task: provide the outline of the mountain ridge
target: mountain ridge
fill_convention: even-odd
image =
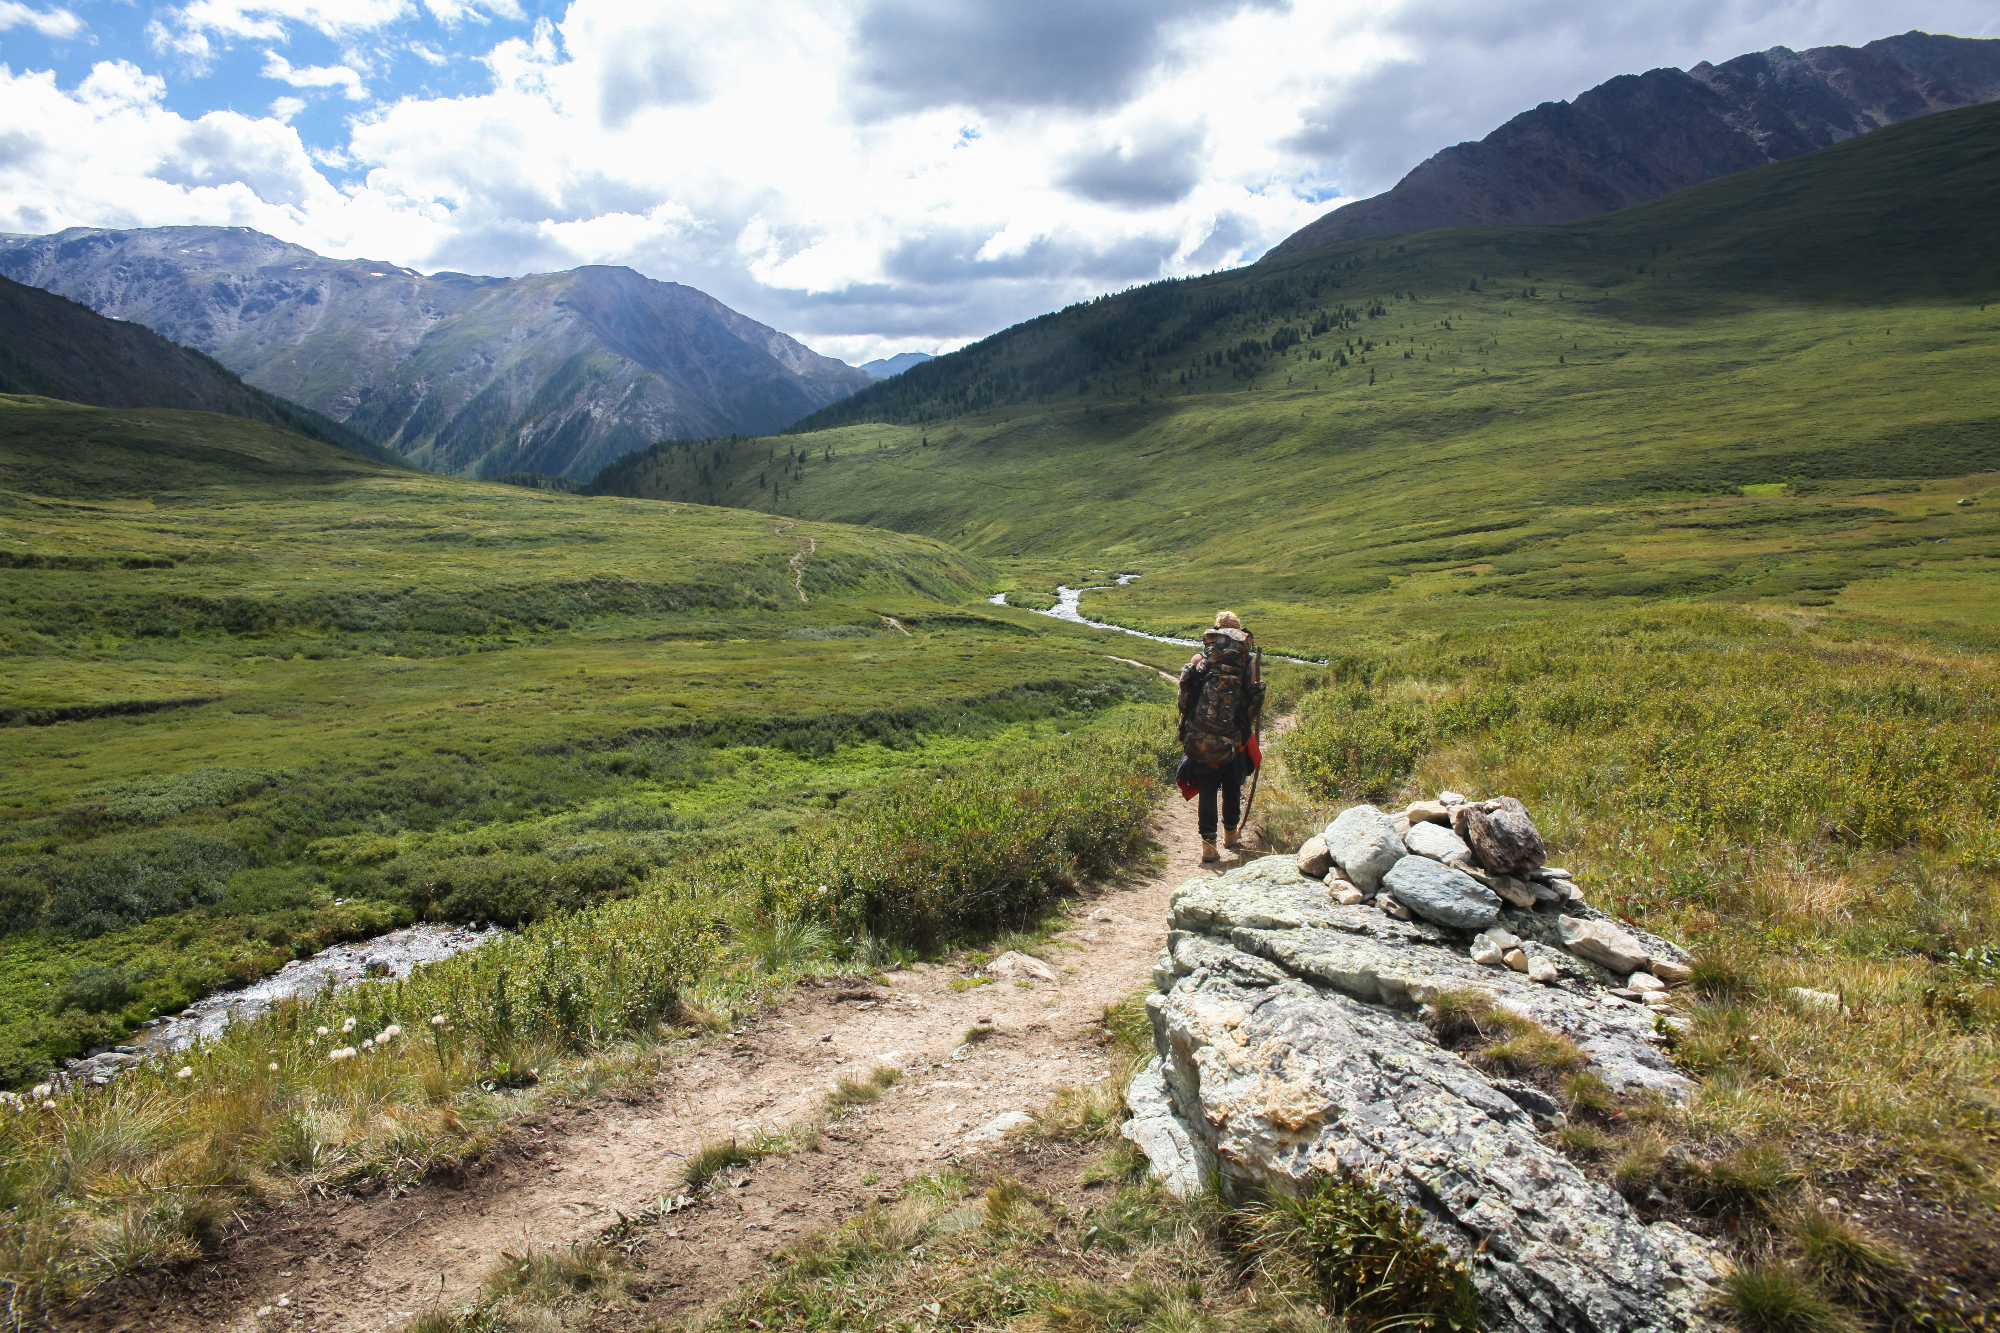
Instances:
[[[936,359],[935,355],[914,351],[909,351],[863,363],[859,368],[879,379],[891,378],[913,367]]]
[[[1300,254],[1345,240],[1471,225],[1554,224],[1596,216],[1743,170],[1787,159],[1917,116],[2000,99],[2000,39],[1967,39],[1913,31],[1855,47],[1831,46],[1796,52],[1782,46],[1685,71],[1667,68],[1609,79],[1568,102],[1549,102],[1516,116],[1481,140],[1449,146],[1420,164],[1388,192],[1334,209],[1272,248],[1260,262]]]
[[[660,438],[771,432],[873,381],[867,374],[818,353],[689,286],[651,280],[626,267],[594,266],[509,279],[417,270],[363,259],[335,260],[248,228],[178,227],[129,230],[75,228],[43,237],[0,236],[0,274],[77,300],[102,313],[137,322],[210,355],[255,386],[323,413],[430,470],[475,477],[526,471],[586,478],[613,458]]]
[[[252,386],[208,355],[177,344],[140,324],[110,319],[69,298],[0,278],[0,393],[33,395],[107,409],[145,408],[207,412],[253,420],[384,463],[409,466],[400,454],[314,411]]]

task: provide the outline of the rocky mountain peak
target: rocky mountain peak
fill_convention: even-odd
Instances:
[[[598,265],[509,279],[445,272],[429,274],[377,260],[336,260],[245,227],[167,227],[124,231],[78,227],[46,237],[0,237],[0,275],[73,298],[108,316],[134,321],[213,356],[252,384],[321,412],[435,470],[477,476],[529,471],[586,479],[618,456],[661,439],[772,433],[873,380],[683,284],[653,280],[627,267]]]
[[[1782,46],[1685,71],[1669,68],[1613,78],[1566,102],[1547,102],[1514,118],[1485,138],[1443,149],[1383,194],[1335,209],[1270,250],[1266,259],[1298,254],[1350,239],[1470,225],[1562,223],[1613,211],[1727,174],[1804,154],[1899,121],[1942,110],[2000,100],[2000,39],[1968,39],[1913,31],[1858,47],[1830,46],[1798,52]]]

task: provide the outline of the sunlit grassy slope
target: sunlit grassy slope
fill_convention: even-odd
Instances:
[[[516,921],[630,890],[657,867],[726,841],[777,833],[886,778],[1159,691],[1156,674],[1106,657],[1100,634],[984,604],[993,571],[932,539],[681,504],[578,497],[406,472],[240,419],[0,398],[0,1075],[23,1076],[219,984],[257,974],[334,939],[420,916]]]
[[[1144,288],[1035,320],[865,391],[808,419],[806,435],[661,447],[606,470],[600,490],[765,505],[801,515],[927,533],[1003,561],[1024,592],[1098,568],[1145,571],[1142,582],[1085,599],[1086,611],[1153,629],[1187,630],[1225,600],[1251,607],[1271,644],[1319,654],[1432,626],[1503,621],[1599,601],[1682,597],[1826,607],[1988,638],[1996,628],[1987,579],[2000,544],[1985,494],[1999,468],[2000,254],[1990,243],[2000,196],[2000,105],[1932,116],[1588,222],[1563,226],[1465,229],[1347,245],[1213,277]]]

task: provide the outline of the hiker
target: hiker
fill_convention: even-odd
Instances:
[[[1181,671],[1179,686],[1180,736],[1185,756],[1175,777],[1184,799],[1199,799],[1197,811],[1203,862],[1217,861],[1218,793],[1223,847],[1233,851],[1240,847],[1241,784],[1262,762],[1256,731],[1265,691],[1252,638],[1233,611],[1218,612],[1214,628],[1204,633],[1201,648]]]

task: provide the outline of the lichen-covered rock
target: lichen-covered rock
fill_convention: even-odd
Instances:
[[[1560,919],[1562,945],[1573,953],[1625,976],[1648,967],[1649,956],[1643,945],[1632,935],[1606,919],[1593,919],[1565,916]]]
[[[1490,800],[1456,806],[1452,815],[1452,831],[1470,846],[1479,863],[1491,872],[1525,877],[1541,866],[1546,857],[1546,851],[1539,833],[1521,802],[1511,797],[1500,797]]]
[[[1407,852],[1396,831],[1394,818],[1371,805],[1359,805],[1345,810],[1328,825],[1323,836],[1335,864],[1345,878],[1370,896],[1377,891],[1382,877]]]
[[[1127,1134],[1171,1188],[1193,1193],[1214,1171],[1233,1198],[1253,1189],[1294,1189],[1315,1173],[1349,1168],[1420,1212],[1429,1235],[1473,1263],[1487,1329],[1540,1333],[1675,1333],[1704,1327],[1698,1312],[1716,1276],[1701,1241],[1675,1228],[1645,1227],[1617,1194],[1589,1180],[1537,1137],[1560,1111],[1548,1096],[1524,1085],[1496,1084],[1436,1041],[1415,1010],[1443,991],[1477,988],[1500,1005],[1572,1038],[1614,1089],[1649,1089],[1678,1100],[1689,1088],[1661,1051],[1651,1015],[1639,1006],[1599,1002],[1606,986],[1596,968],[1579,964],[1553,979],[1532,979],[1554,948],[1496,925],[1480,941],[1518,948],[1528,956],[1531,975],[1481,966],[1463,953],[1465,935],[1422,920],[1403,922],[1372,906],[1336,904],[1288,858],[1274,857],[1186,884],[1173,899],[1171,932],[1148,1004],[1159,1058],[1134,1080]],[[1508,912],[1553,933],[1552,913]]]
[[[1434,923],[1458,930],[1480,930],[1492,925],[1500,913],[1501,901],[1493,892],[1461,872],[1419,855],[1400,859],[1383,878],[1381,886],[1417,915]]]
[[[1471,856],[1470,848],[1442,822],[1413,822],[1404,838],[1405,847],[1412,854],[1440,862],[1448,862]]]
[[[1185,1198],[1200,1194],[1213,1170],[1213,1158],[1205,1142],[1192,1137],[1168,1100],[1163,1074],[1163,1062],[1156,1057],[1139,1070],[1125,1094],[1132,1115],[1121,1127],[1121,1135],[1135,1144],[1152,1165],[1153,1174],[1167,1189]]]
[[[1323,835],[1314,835],[1301,846],[1297,855],[1296,866],[1300,873],[1306,877],[1323,881],[1332,869],[1333,862]]]

